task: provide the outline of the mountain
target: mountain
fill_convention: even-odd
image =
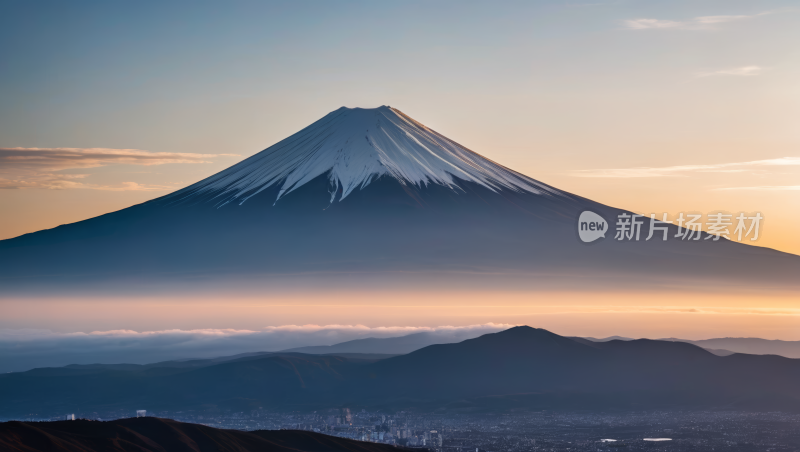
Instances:
[[[633,338],[618,336],[608,336],[610,337],[602,338],[587,337],[581,338],[594,342],[607,342],[613,340],[621,340],[623,341],[634,340]],[[575,339],[577,338],[572,338]]]
[[[256,352],[254,353],[246,353],[209,359],[194,359],[165,361],[148,364],[129,364],[125,363],[115,364],[75,364],[59,367],[49,367],[33,369],[29,372],[34,372],[40,375],[69,375],[92,374],[108,371],[143,372],[158,368],[160,373],[171,372],[182,372],[186,370],[207,367],[227,362],[243,362],[257,360],[274,355],[280,356],[280,353],[266,352]],[[354,362],[372,362],[396,356],[395,354],[362,353],[335,353],[337,357],[344,358]]]
[[[742,353],[758,355],[777,355],[795,359],[800,358],[800,341],[793,341],[771,340],[756,338],[718,338],[702,340],[690,340],[669,338],[661,340],[686,342],[711,350],[727,351],[730,353]]]
[[[675,338],[664,338],[658,340],[665,341],[684,342],[694,344],[720,356],[725,356],[737,353],[760,355],[776,355],[791,358],[800,358],[800,341],[769,340],[758,338],[717,338],[702,340],[691,340]],[[634,340],[631,338],[615,336],[604,338],[596,338],[588,337],[580,338],[572,337],[572,339],[581,341],[602,342],[614,340],[623,340],[625,341]]]
[[[167,419],[146,417],[114,420],[105,422],[85,420],[46,422],[0,422],[0,449],[9,452],[127,452],[131,451],[144,452],[252,452],[268,450],[278,452],[395,452],[403,449],[383,444],[356,441],[305,431],[282,430],[278,431],[253,431],[223,430],[196,424],[183,423]]]
[[[720,357],[692,344],[649,340],[613,341],[585,344],[540,329],[518,327],[455,344],[434,345],[410,354],[374,363],[370,367],[381,387],[392,387],[395,395],[419,400],[421,393],[441,403],[461,400],[462,406],[522,406],[553,409],[594,409],[658,407],[764,409],[768,407],[797,411],[800,407],[800,389],[795,382],[800,375],[800,361],[781,357],[738,354]]]
[[[105,365],[34,369],[30,371],[0,375],[0,416],[32,408],[38,413],[70,411],[77,412],[90,408],[94,411],[111,410],[120,405],[140,404],[173,408],[198,405],[221,405],[239,410],[247,410],[260,406],[276,406],[307,405],[315,400],[323,400],[331,390],[341,387],[344,382],[356,377],[372,361],[360,359],[349,359],[336,356],[321,356],[297,354],[267,354],[262,356],[248,357],[223,362],[189,367],[159,366],[154,365],[128,370]]]
[[[445,330],[440,332],[424,332],[390,338],[365,338],[348,341],[328,346],[307,346],[284,350],[284,352],[290,352],[312,354],[336,354],[340,356],[349,353],[380,354],[406,354],[430,345],[458,342],[478,336],[483,330],[457,330],[449,331]]]
[[[737,354],[721,357],[689,343],[651,340],[581,342],[540,329],[518,327],[453,344],[432,345],[405,355],[376,361],[354,360],[330,355],[273,354],[253,359],[235,360],[199,368],[152,368],[142,371],[83,369],[79,375],[54,368],[0,375],[0,417],[31,416],[31,406],[42,416],[65,412],[103,412],[131,406],[160,411],[218,407],[242,411],[261,406],[294,410],[312,410],[343,406],[406,409],[484,409],[502,407],[596,410],[615,409],[703,409],[800,410],[800,360],[771,356]]]
[[[0,241],[0,295],[51,293],[60,295],[96,291],[133,294],[148,290],[205,291],[219,283],[222,290],[258,288],[273,291],[289,287],[362,287],[366,284],[424,288],[438,286],[467,290],[477,287],[536,290],[602,288],[624,289],[669,286],[735,287],[750,290],[798,290],[799,256],[728,241],[676,239],[677,225],[669,226],[669,241],[645,240],[646,227],[640,241],[614,241],[612,232],[589,247],[576,238],[579,213],[588,209],[602,216],[612,228],[618,215],[628,213],[552,187],[502,166],[433,131],[394,108],[386,106],[372,109],[339,108],[297,133],[219,173],[166,196],[91,219]]]

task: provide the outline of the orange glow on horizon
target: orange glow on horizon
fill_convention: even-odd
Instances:
[[[595,336],[670,337],[697,339],[729,336],[792,340],[800,340],[800,309],[793,294],[776,294],[760,296],[728,294],[630,293],[497,293],[338,292],[327,294],[320,293],[288,294],[278,297],[249,295],[161,297],[157,296],[140,299],[21,299],[0,301],[4,313],[3,326],[48,328],[57,331],[83,331],[125,329],[144,331],[172,329],[226,328],[256,330],[267,326],[302,325],[429,326],[460,326],[491,323],[541,327],[563,335]]]

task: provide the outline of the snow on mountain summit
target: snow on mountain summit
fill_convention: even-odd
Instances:
[[[174,194],[179,197],[195,195],[211,195],[221,205],[233,202],[241,204],[267,188],[280,183],[280,189],[276,201],[321,175],[327,174],[333,188],[331,202],[335,200],[336,194],[341,188],[341,201],[357,188],[362,189],[379,177],[393,177],[401,183],[421,187],[436,183],[460,191],[455,179],[476,183],[494,191],[505,189],[547,195],[562,195],[559,191],[502,166],[475,153],[415,121],[398,110],[387,106],[372,109],[350,108],[343,107],[332,112],[299,132],[227,169]]]

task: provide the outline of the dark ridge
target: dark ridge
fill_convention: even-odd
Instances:
[[[151,417],[123,419],[103,422],[86,420],[47,422],[10,422],[0,423],[0,450],[7,452],[171,452],[253,452],[258,451],[289,452],[398,452],[404,449],[388,445],[350,440],[312,432],[291,430],[271,431],[260,430],[251,432],[218,429],[207,426]]]

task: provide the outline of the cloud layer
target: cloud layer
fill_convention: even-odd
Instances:
[[[783,157],[783,158],[760,160],[754,161],[699,165],[684,165],[664,167],[640,167],[616,169],[601,169],[579,170],[572,173],[573,176],[580,177],[609,178],[642,178],[665,177],[683,177],[691,173],[732,173],[747,172],[766,167],[793,166],[800,166],[800,157]]]
[[[632,19],[624,21],[626,28],[633,30],[660,29],[684,29],[691,30],[708,29],[720,24],[743,20],[772,13],[768,11],[752,15],[724,15],[702,16],[695,17],[691,19],[680,21],[645,18]]]
[[[115,186],[106,186],[86,183],[82,180],[89,176],[85,174],[67,174],[58,172],[65,170],[94,168],[117,164],[148,166],[176,163],[210,163],[207,159],[222,156],[233,156],[229,154],[206,154],[151,152],[135,149],[81,148],[0,148],[0,189],[42,188],[51,189],[64,189],[75,188],[118,191],[165,190],[172,187],[139,184],[134,182],[124,182]]]
[[[795,185],[793,186],[759,186],[737,187],[717,188],[713,191],[777,191],[800,191],[800,185]]]
[[[22,371],[40,367],[56,367],[70,364],[115,363],[144,364],[168,360],[195,358],[209,358],[257,351],[277,351],[304,346],[329,345],[356,339],[371,337],[394,337],[423,332],[431,333],[441,338],[441,343],[454,342],[505,329],[512,325],[490,324],[461,327],[442,326],[438,327],[368,327],[361,325],[290,325],[265,328],[257,331],[226,329],[174,330],[139,332],[126,330],[102,331],[87,333],[56,333],[48,330],[14,329],[0,329],[0,372]]]
[[[722,76],[742,76],[746,77],[751,76],[755,76],[763,73],[764,69],[758,66],[744,66],[742,67],[727,69],[716,71],[699,73],[697,77]]]

